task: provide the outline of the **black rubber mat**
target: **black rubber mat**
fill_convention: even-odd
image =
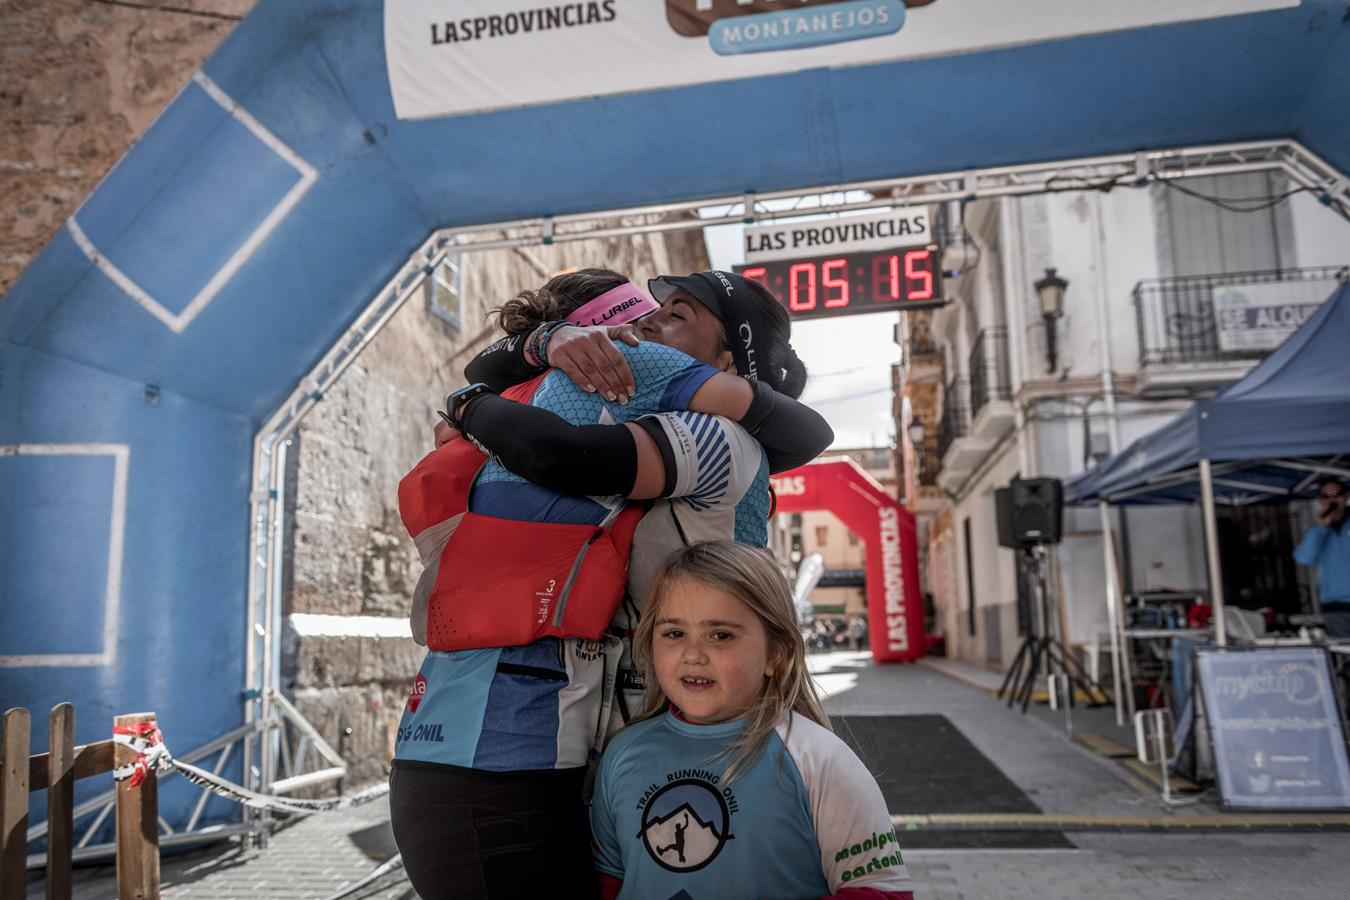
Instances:
[[[1041,813],[1037,805],[943,715],[913,715],[905,716],[833,716],[836,733],[857,753],[878,781],[890,812],[896,815],[975,813]],[[1034,830],[897,830],[901,848],[1070,848],[1074,845],[1060,832]]]

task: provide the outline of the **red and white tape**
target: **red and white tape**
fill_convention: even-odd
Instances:
[[[113,731],[113,742],[132,748],[137,754],[132,763],[115,768],[113,773],[115,781],[131,780],[132,788],[140,787],[151,771],[166,771],[172,769],[174,762],[164,743],[156,722],[152,721],[128,726],[115,725]]]
[[[235,784],[201,768],[174,759],[168,750],[154,721],[130,726],[114,726],[113,740],[136,751],[137,755],[134,762],[114,769],[115,781],[131,780],[132,788],[140,786],[151,772],[176,771],[190,782],[223,797],[251,808],[301,814],[345,808],[365,804],[388,793],[388,783],[380,783],[356,794],[334,798],[304,799],[262,794]]]

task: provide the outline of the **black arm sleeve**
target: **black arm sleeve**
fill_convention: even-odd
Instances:
[[[505,337],[491,344],[470,361],[465,367],[464,374],[469,384],[483,383],[499,392],[513,385],[527,381],[542,373],[546,369],[530,366],[524,359],[524,348],[529,334]]]
[[[534,483],[560,493],[582,496],[626,495],[633,489],[637,473],[637,449],[632,434],[623,424],[575,426],[552,412],[492,395],[484,395],[472,400],[460,414],[464,431],[501,461],[506,468]]]
[[[754,385],[755,396],[741,423],[761,444],[768,459],[771,473],[777,474],[795,468],[812,460],[833,442],[834,434],[828,422],[818,413],[804,404],[774,390],[765,383],[756,381]]]
[[[675,491],[677,465],[673,449],[665,431],[655,416],[645,416],[638,419],[636,423],[646,431],[656,445],[661,456],[664,468],[664,482],[661,497],[670,497]]]

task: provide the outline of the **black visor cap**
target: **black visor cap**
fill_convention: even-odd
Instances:
[[[709,271],[686,276],[659,276],[648,281],[649,292],[662,305],[677,290],[684,290],[706,307],[721,322],[739,374],[751,380],[759,380],[759,366],[770,363],[767,346],[762,346],[768,336],[763,326],[754,288],[751,282],[739,275],[721,271]]]
[[[663,304],[677,290],[684,290],[696,299],[725,324],[725,319],[717,288],[710,282],[704,279],[701,274],[684,276],[660,276],[650,279],[648,283],[649,292],[657,302]]]

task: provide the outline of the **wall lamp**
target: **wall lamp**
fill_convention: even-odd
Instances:
[[[918,453],[922,454],[923,450],[923,443],[925,435],[925,428],[923,422],[916,418],[911,420],[907,428],[907,433],[911,443],[915,448]]]
[[[1057,344],[1056,321],[1063,315],[1064,297],[1068,282],[1057,275],[1056,268],[1046,268],[1045,276],[1034,283],[1039,299],[1046,335],[1046,351],[1048,372],[1053,373],[1057,366]]]

